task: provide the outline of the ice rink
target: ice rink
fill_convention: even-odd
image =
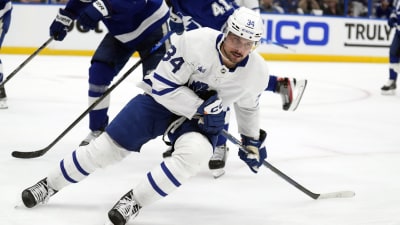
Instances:
[[[308,86],[298,110],[291,112],[282,111],[280,96],[266,91],[262,98],[262,127],[268,134],[266,143],[269,162],[289,176],[313,192],[324,193],[346,190],[354,191],[356,195],[352,198],[313,200],[264,166],[254,175],[237,156],[237,149],[231,144],[225,175],[218,179],[213,178],[206,164],[201,172],[172,194],[148,207],[142,209],[138,217],[128,223],[139,225],[343,225],[400,225],[400,93],[393,96],[381,96],[380,87],[388,80],[388,66],[384,64],[362,63],[316,63],[267,61],[272,74],[308,80]],[[88,132],[87,116],[42,157],[34,159],[16,159],[11,156],[12,151],[34,151],[46,147],[87,109],[87,75],[90,57],[39,56],[30,62],[6,84],[9,109],[0,111],[0,225],[99,225],[104,223],[108,211],[118,199],[136,184],[146,172],[162,161],[162,153],[166,148],[161,139],[157,139],[144,146],[140,154],[134,153],[120,163],[97,171],[80,183],[68,186],[51,198],[48,204],[29,209],[18,207],[21,191],[43,178],[66,155],[73,151]],[[112,92],[110,115],[111,119],[134,95],[141,91],[134,85],[141,79],[141,66]],[[1,55],[6,77],[29,56]],[[238,137],[233,116],[230,132]],[[122,73],[134,64],[137,59],[133,57]]]

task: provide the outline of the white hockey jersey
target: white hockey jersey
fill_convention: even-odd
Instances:
[[[229,107],[233,105],[237,119],[238,129],[239,133],[252,137],[258,137],[260,128],[259,107],[259,98],[268,84],[269,78],[268,68],[263,58],[255,52],[251,52],[235,69],[230,69],[222,64],[220,52],[220,46],[223,41],[223,34],[218,31],[207,28],[202,28],[187,32],[173,39],[171,48],[160,62],[155,71],[147,76],[139,87],[141,87],[158,102],[174,113],[191,119],[195,114],[198,108],[204,101],[198,96],[202,91],[209,90],[215,90],[221,99],[225,110]]]

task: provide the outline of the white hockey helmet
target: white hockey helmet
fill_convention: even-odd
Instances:
[[[231,32],[236,35],[249,40],[257,42],[261,39],[264,29],[263,23],[261,17],[259,13],[245,7],[241,7],[236,9],[233,14],[229,16],[226,26],[226,33]]]

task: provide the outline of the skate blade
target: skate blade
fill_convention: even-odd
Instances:
[[[14,209],[20,209],[25,208],[26,210],[26,208],[23,202],[21,201],[23,200],[17,200],[14,205]]]
[[[225,174],[225,170],[221,169],[214,169],[216,170],[211,170],[212,176],[213,174],[214,179],[217,179]]]
[[[8,106],[6,102],[2,101],[0,101],[0,109],[8,109]]]
[[[381,91],[381,93],[382,95],[391,96],[396,94],[395,90],[389,90],[387,91]]]

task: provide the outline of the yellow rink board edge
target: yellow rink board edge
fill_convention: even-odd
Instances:
[[[371,63],[389,63],[388,57],[355,56],[333,55],[322,55],[300,54],[275,54],[260,53],[264,59],[274,61],[285,61],[324,62],[348,62]],[[95,51],[89,50],[73,50],[53,49],[45,48],[38,54],[43,55],[47,55],[70,56],[92,56]],[[27,55],[31,54],[37,50],[37,48],[17,47],[1,47],[0,54],[22,54]],[[134,57],[139,56],[135,52]]]

